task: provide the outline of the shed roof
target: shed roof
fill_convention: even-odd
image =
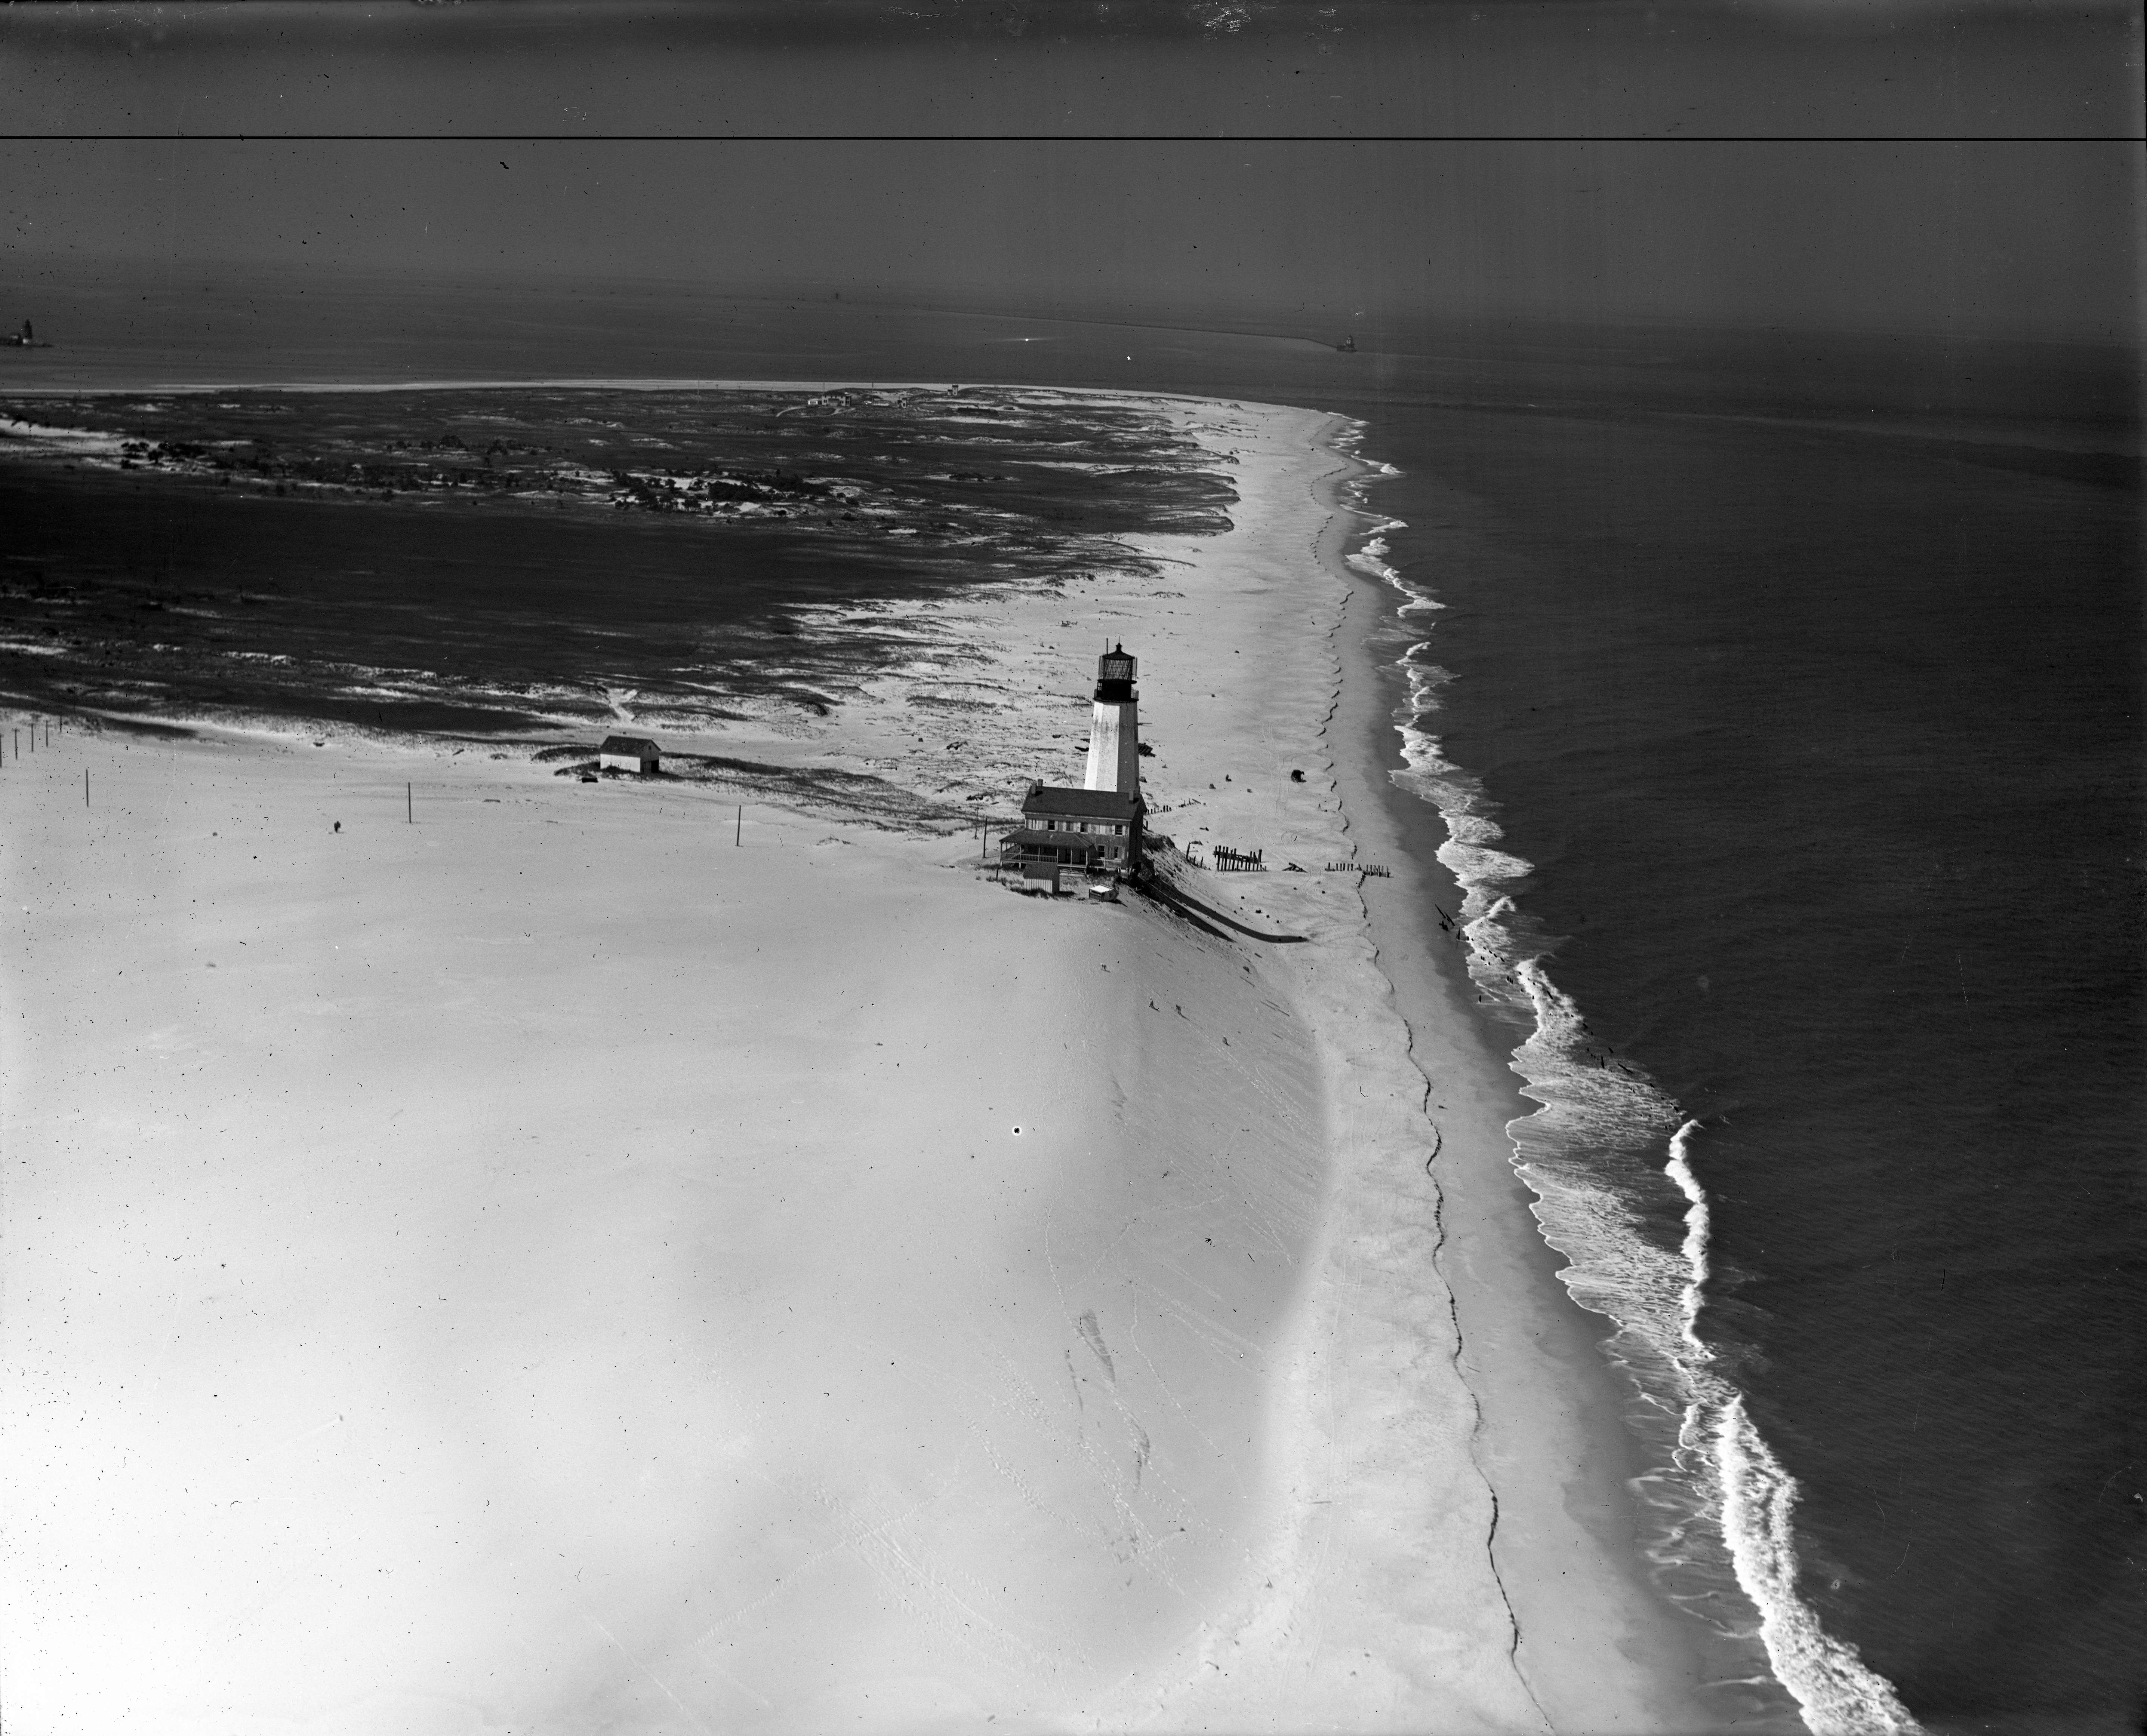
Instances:
[[[613,735],[606,738],[600,746],[599,753],[657,756],[659,751],[655,742],[643,738]]]
[[[1120,792],[1070,788],[1036,786],[1029,790],[1023,800],[1023,815],[1046,814],[1132,822],[1145,809],[1138,796]]]

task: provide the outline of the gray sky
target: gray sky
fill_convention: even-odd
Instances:
[[[1165,318],[1409,312],[1831,327],[2024,337],[2129,338],[2137,324],[2140,148],[2081,139],[2140,133],[2140,28],[2136,8],[1525,5],[867,5],[573,7],[538,3],[8,9],[0,15],[0,90],[15,130],[77,135],[3,146],[7,280],[247,263],[455,274],[688,278],[734,293],[840,288],[859,296],[1123,310]],[[619,133],[803,133],[801,143],[598,139]],[[1031,134],[1020,143],[917,139],[918,133]],[[1374,143],[1365,134],[1498,134],[1497,138]],[[1034,137],[1139,132],[1177,140]],[[1285,142],[1229,143],[1222,132],[1288,135]],[[213,130],[249,143],[172,139]]]

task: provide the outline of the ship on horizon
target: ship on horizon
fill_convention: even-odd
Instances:
[[[32,323],[28,318],[23,322],[20,333],[0,333],[0,347],[25,348],[51,348],[50,343],[35,340]]]

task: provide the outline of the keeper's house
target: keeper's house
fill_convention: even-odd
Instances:
[[[1023,827],[1003,836],[1001,844],[1003,866],[1020,868],[1023,880],[1039,889],[1060,892],[1069,879],[1116,881],[1137,869],[1142,852],[1144,804],[1139,794],[1109,790],[1048,787],[1038,782],[1031,784],[1023,801]]]
[[[656,743],[647,738],[616,735],[606,737],[599,748],[599,765],[602,769],[651,774],[659,768],[659,751]]]

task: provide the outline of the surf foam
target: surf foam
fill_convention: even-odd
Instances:
[[[1426,722],[1439,711],[1453,673],[1434,660],[1429,638],[1413,641],[1398,660],[1409,693],[1394,717],[1405,763],[1393,781],[1438,809],[1449,835],[1437,853],[1463,892],[1456,920],[1480,1009],[1523,1032],[1509,1062],[1539,1108],[1509,1123],[1515,1168],[1532,1192],[1540,1233],[1568,1262],[1559,1275],[1577,1303],[1615,1323],[1604,1348],[1633,1383],[1628,1415],[1657,1466],[1637,1482],[1649,1513],[1644,1547],[1659,1588],[1751,1658],[1754,1681],[1770,1676],[1791,1694],[1814,1736],[1911,1736],[1920,1728],[1889,1684],[1861,1662],[1854,1648],[1832,1637],[1796,1591],[1795,1481],[1770,1449],[1700,1330],[1710,1269],[1710,1203],[1691,1159],[1699,1125],[1640,1068],[1614,1056],[1545,969],[1558,940],[1531,923],[1518,899],[1534,865],[1508,849],[1483,782],[1448,759]],[[1349,563],[1396,593],[1398,620],[1428,633],[1444,603],[1392,564],[1389,534],[1406,526],[1365,507],[1365,489],[1397,468],[1369,461],[1376,473],[1350,485],[1352,505],[1371,522]]]

